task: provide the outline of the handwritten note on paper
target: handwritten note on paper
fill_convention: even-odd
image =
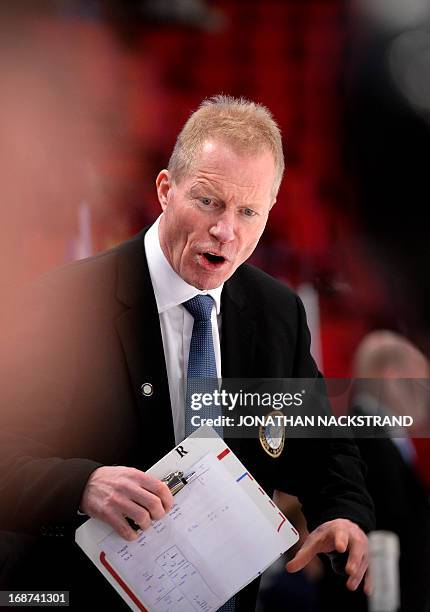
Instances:
[[[198,461],[192,468],[196,475],[190,481],[175,497],[176,504],[168,515],[140,534],[135,542],[127,542],[113,532],[98,543],[100,550],[104,552],[110,564],[129,586],[144,605],[152,612],[189,612],[193,610],[207,612],[215,611],[227,600],[273,561],[281,552],[279,539],[271,523],[224,469],[214,454],[210,453]]]

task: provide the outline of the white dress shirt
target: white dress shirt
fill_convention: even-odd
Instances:
[[[146,233],[144,241],[149,270],[158,310],[167,372],[175,439],[176,445],[185,438],[185,418],[184,407],[189,351],[194,321],[192,316],[185,308],[182,303],[200,294],[208,294],[213,297],[215,304],[211,314],[213,341],[218,379],[221,377],[221,355],[220,344],[221,316],[220,312],[222,285],[218,288],[206,291],[200,291],[183,280],[170,265],[161,248],[159,238],[159,230],[161,215]]]

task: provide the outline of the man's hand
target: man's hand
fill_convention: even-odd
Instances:
[[[143,529],[148,528],[153,520],[161,519],[174,506],[173,497],[166,484],[139,470],[123,466],[116,467],[104,466],[95,470],[91,475],[88,480],[81,499],[80,510],[89,516],[99,519],[111,525],[120,536],[130,541],[137,538],[137,534],[130,526],[125,517],[130,518]]]
[[[345,568],[345,572],[349,576],[346,585],[352,591],[357,588],[365,575],[364,592],[370,595],[371,587],[368,570],[368,539],[364,532],[354,523],[346,519],[336,519],[322,524],[308,535],[301,548],[290,562],[286,566],[287,572],[297,572],[303,568],[319,553],[328,553],[333,552],[348,553],[348,558]]]

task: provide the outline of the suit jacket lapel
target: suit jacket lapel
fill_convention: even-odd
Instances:
[[[231,378],[235,379],[253,377],[254,373],[255,338],[256,326],[248,305],[237,274],[225,283],[222,295],[222,328],[221,349],[222,375],[223,379]],[[242,438],[234,438],[226,438],[227,443],[240,459],[243,455],[242,451],[246,443]],[[223,388],[234,392],[239,390],[237,384],[230,384],[227,379],[223,384]],[[235,416],[237,416],[240,409],[238,409]]]
[[[255,344],[255,334],[256,326],[239,280],[237,273],[230,280],[225,283],[222,295],[222,338],[221,343],[222,365],[222,376],[228,378],[246,378],[254,375],[253,371]]]
[[[121,252],[118,264],[117,298],[127,307],[117,319],[115,323],[123,348],[138,409],[142,432],[142,455],[144,459],[144,467],[148,467],[173,448],[175,444],[168,383],[158,312],[147,263],[143,240],[146,229],[126,244]]]

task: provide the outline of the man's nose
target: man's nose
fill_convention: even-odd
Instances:
[[[213,225],[209,230],[210,235],[214,237],[218,242],[223,243],[227,243],[233,241],[235,237],[234,225],[235,223],[235,216],[234,212],[225,212],[222,216],[218,218],[216,224]]]

